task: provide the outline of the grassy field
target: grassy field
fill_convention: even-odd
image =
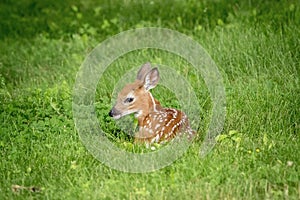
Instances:
[[[300,82],[300,6],[298,0],[269,2],[267,1],[178,1],[85,1],[28,1],[24,0],[16,1],[5,0],[0,2],[0,173],[0,199],[300,199]],[[100,124],[104,126],[110,139],[121,146],[130,143],[131,139],[117,132],[115,122],[107,116],[111,106],[112,91],[116,80],[111,78],[119,76],[133,65],[149,61],[162,64],[166,63],[179,66],[178,71],[183,74],[195,90],[201,109],[200,123],[197,137],[187,152],[173,164],[158,171],[147,173],[126,173],[114,170],[101,163],[90,154],[82,143],[75,128],[72,111],[72,94],[76,76],[81,64],[92,49],[105,39],[124,30],[149,26],[170,28],[186,34],[201,44],[215,61],[223,77],[226,92],[227,114],[224,128],[213,151],[203,158],[199,157],[199,150],[209,121],[211,106],[209,94],[203,80],[195,78],[184,70],[185,63],[182,59],[156,51],[133,52],[117,60],[113,65],[119,66],[121,70],[108,70],[106,78],[100,81],[96,96],[95,105]],[[178,107],[176,99],[161,86],[154,90],[155,97],[165,106]]]

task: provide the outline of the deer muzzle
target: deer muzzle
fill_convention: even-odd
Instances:
[[[121,118],[122,114],[121,116],[121,111],[120,113],[117,109],[116,110],[114,106],[110,111],[109,114],[109,116],[115,118],[113,119],[117,119]]]

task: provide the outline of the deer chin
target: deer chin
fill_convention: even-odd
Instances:
[[[117,120],[121,118],[123,116],[121,115],[116,115],[112,117],[116,120]]]

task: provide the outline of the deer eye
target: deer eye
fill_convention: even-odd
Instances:
[[[124,102],[125,103],[129,103],[133,102],[134,98],[130,97],[128,98],[126,98]]]

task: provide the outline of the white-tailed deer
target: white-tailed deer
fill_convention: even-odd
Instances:
[[[109,115],[115,119],[118,119],[126,115],[134,113],[138,121],[139,130],[135,137],[135,142],[144,142],[148,145],[154,143],[154,142],[159,143],[170,140],[179,134],[186,134],[190,139],[194,137],[195,133],[190,127],[188,119],[184,112],[170,108],[163,108],[157,100],[153,98],[152,94],[150,93],[150,89],[154,88],[157,84],[159,80],[159,73],[157,68],[151,69],[150,63],[146,63],[139,69],[135,82],[126,85],[118,95],[117,101],[113,108],[110,110]]]

